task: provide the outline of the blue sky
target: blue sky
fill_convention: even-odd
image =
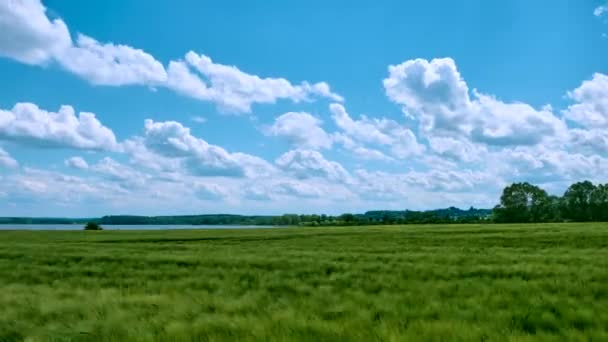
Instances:
[[[531,181],[558,195],[575,180],[608,181],[608,4],[601,1],[402,1],[310,1],[297,3],[281,1],[176,1],[172,3],[116,0],[89,2],[0,0],[0,201],[0,216],[86,216],[110,214],[261,213],[335,213],[382,209],[422,209],[452,206],[492,207],[497,201],[503,185],[516,181]]]

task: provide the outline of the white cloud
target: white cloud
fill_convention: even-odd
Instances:
[[[134,85],[143,85],[151,87],[166,87],[186,96],[215,103],[223,110],[234,112],[250,112],[253,103],[273,103],[281,99],[288,99],[295,102],[309,101],[315,98],[326,98],[336,101],[343,101],[342,97],[332,92],[328,84],[324,82],[312,84],[305,81],[295,85],[283,78],[264,78],[241,71],[237,67],[215,63],[207,56],[197,54],[191,51],[185,55],[185,60],[170,61],[166,70],[160,62],[147,52],[124,44],[101,43],[90,37],[79,33],[74,44],[71,39],[70,33],[65,23],[59,19],[51,20],[47,17],[45,8],[39,0],[9,0],[0,3],[0,29],[3,33],[0,37],[0,55],[30,64],[40,64],[56,61],[66,69],[93,84],[113,86]]]
[[[565,117],[577,123],[589,128],[608,128],[608,75],[595,73],[591,80],[585,80],[579,87],[568,93],[568,97],[576,102],[576,104],[569,106],[564,112]]]
[[[259,201],[269,201],[273,199],[272,192],[273,194],[272,188],[258,184],[254,184],[246,187],[243,191],[243,198],[248,200]]]
[[[482,145],[473,143],[467,139],[449,137],[431,136],[428,139],[431,150],[441,156],[448,159],[461,162],[478,162],[483,161],[483,158],[487,151],[486,147]]]
[[[342,105],[334,103],[330,105],[330,109],[333,118],[337,126],[342,129],[345,133],[354,138],[363,142],[387,145],[392,144],[392,139],[378,128],[384,125],[379,119],[369,119],[363,115],[362,120],[356,121],[351,118]]]
[[[381,201],[383,207],[392,206],[396,209],[420,209],[443,208],[450,206],[468,207],[472,205],[486,207],[493,205],[496,200],[496,196],[502,183],[481,172],[468,170],[456,171],[455,170],[444,172],[437,170],[430,172],[421,172],[391,173],[380,171],[355,170],[355,184],[352,188],[361,198],[370,201],[372,205]]]
[[[58,52],[71,45],[71,39],[67,27],[63,21],[59,19],[49,20],[45,14],[46,10],[39,0],[5,0],[0,2],[0,48],[0,55],[28,64],[45,64]]]
[[[434,169],[425,171],[411,171],[404,174],[402,179],[408,184],[421,187],[427,190],[436,191],[454,192],[463,191],[479,191],[481,186],[490,186],[498,188],[497,179],[484,172],[469,170],[451,170]]]
[[[599,6],[594,9],[594,16],[599,17],[603,16],[607,11],[608,13],[608,2],[607,4]]]
[[[194,122],[197,123],[202,124],[208,121],[207,120],[205,117],[199,116],[194,116],[190,119]]]
[[[135,137],[125,141],[121,144],[124,152],[130,156],[130,163],[159,172],[175,172],[182,166],[179,160],[169,157],[163,156],[147,148],[145,144],[145,139],[142,137]]]
[[[8,168],[14,168],[18,166],[18,162],[13,158],[9,155],[10,154],[0,147],[0,166]]]
[[[562,136],[566,131],[565,123],[553,115],[551,108],[547,105],[539,111],[524,103],[505,103],[492,96],[473,91],[473,99],[469,94],[469,89],[450,57],[428,61],[423,59],[409,60],[401,64],[389,66],[389,77],[383,80],[387,96],[394,102],[401,105],[405,113],[419,121],[421,132],[428,136],[447,136],[454,137],[463,136],[488,145],[502,146],[515,145],[534,145],[540,143],[547,137]]]
[[[72,157],[65,160],[65,165],[72,168],[83,170],[88,169],[89,165],[88,164],[82,157],[76,156]]]
[[[566,123],[554,116],[550,107],[546,106],[539,111],[524,103],[504,103],[490,96],[475,93],[477,98],[473,103],[478,116],[473,124],[472,139],[490,145],[502,146],[517,145],[535,145],[541,143],[547,138],[564,138],[567,130]]]
[[[264,130],[267,135],[283,137],[287,139],[294,147],[315,149],[330,148],[332,145],[332,137],[321,127],[322,121],[308,113],[302,112],[288,112],[276,118],[273,125]]]
[[[205,141],[191,135],[189,128],[183,126],[178,122],[173,121],[161,122],[156,122],[149,119],[145,121],[145,132],[144,139],[146,147],[159,154],[166,157],[183,158],[188,168],[193,172],[200,175],[225,176],[237,177],[244,176],[244,170],[235,157],[219,146],[209,144]]]
[[[200,199],[213,201],[220,200],[226,197],[227,195],[226,191],[221,187],[216,184],[197,183],[194,187],[196,196]]]
[[[300,85],[295,85],[283,78],[264,78],[243,72],[236,67],[212,62],[210,57],[190,51],[185,55],[185,61],[171,61],[168,70],[167,86],[180,93],[197,99],[215,102],[219,107],[227,111],[240,112],[250,112],[252,103],[274,103],[280,99],[289,99],[295,102],[308,101],[314,96],[326,97],[336,101],[343,101],[340,96],[331,92],[329,85],[323,82],[312,84],[303,81]]]
[[[0,110],[0,140],[9,140],[24,144],[33,145],[47,148],[52,147],[103,150],[116,150],[118,146],[113,132],[108,128],[102,125],[93,113],[82,112],[77,116],[71,106],[63,105],[56,113],[43,110],[33,103],[18,103],[10,110]]]
[[[539,184],[546,182],[565,181],[570,181],[572,182],[584,179],[603,182],[608,181],[607,175],[596,170],[608,170],[608,159],[596,154],[590,155],[586,155],[574,152],[574,153],[558,149],[547,148],[540,146],[533,149],[519,147],[502,151],[496,154],[492,159],[498,166],[498,170],[496,170],[496,176],[512,181],[523,179]]]
[[[55,172],[28,168],[24,168],[23,172],[11,175],[7,182],[0,185],[3,191],[7,192],[11,198],[26,203],[32,203],[40,205],[41,210],[47,205],[51,206],[80,203],[86,199],[91,199],[98,200],[123,196],[128,192],[112,184],[96,181],[89,178],[70,176]]]
[[[370,160],[380,160],[389,161],[393,160],[393,159],[377,149],[373,149],[365,147],[360,143],[355,141],[347,135],[343,133],[333,133],[333,139],[336,143],[341,144],[344,148],[350,152],[356,157],[361,159]]]
[[[142,50],[123,45],[117,45],[110,43],[101,44],[94,39],[83,34],[79,34],[75,45],[61,51],[56,57],[58,61],[64,68],[96,85],[103,85],[116,86],[136,84],[154,86],[163,84],[168,77],[162,64],[149,54]]]
[[[122,164],[109,157],[105,157],[90,167],[91,170],[98,173],[109,180],[115,181],[124,186],[129,188],[134,187],[140,187],[145,185],[149,176],[130,167]]]
[[[162,64],[149,54],[141,50],[124,45],[108,43],[102,44],[92,38],[79,33],[75,43],[73,43],[67,25],[60,19],[49,20],[46,14],[46,9],[39,0],[8,0],[0,2],[0,29],[3,33],[0,37],[0,55],[28,64],[44,64],[54,61],[58,63],[66,69],[93,84],[116,86],[134,84],[153,86],[166,82],[167,75]]]
[[[608,154],[608,131],[605,129],[593,129],[589,130],[579,129],[572,129],[570,132],[570,141],[575,148],[581,151],[585,152],[589,154]]]
[[[190,129],[175,121],[158,122],[148,119],[145,123],[145,129],[144,136],[139,139],[133,139],[125,143],[125,147],[137,161],[137,154],[145,154],[138,159],[147,161],[150,167],[158,169],[170,169],[175,168],[177,164],[170,164],[172,159],[178,159],[180,165],[186,168],[192,173],[199,176],[250,177],[254,177],[271,174],[275,168],[261,158],[242,153],[230,153],[221,147],[209,144],[205,140],[195,137],[190,133]],[[149,159],[154,159],[154,155],[158,155],[165,159],[163,165],[156,164]],[[167,164],[172,165],[167,168]]]
[[[296,149],[286,153],[277,158],[276,163],[280,168],[300,179],[304,179],[312,177],[322,177],[330,180],[343,182],[347,180],[349,176],[348,172],[338,163],[333,161],[329,161],[324,158],[322,154],[317,151]]]
[[[415,135],[411,130],[395,121],[384,118],[369,118],[363,115],[360,120],[353,120],[341,104],[334,103],[330,105],[330,110],[333,118],[337,126],[348,136],[359,143],[359,146],[354,147],[349,141],[343,138],[339,138],[347,149],[350,147],[353,152],[362,156],[366,155],[375,159],[379,159],[380,155],[377,150],[371,150],[360,145],[364,144],[372,144],[381,145],[389,147],[392,155],[398,158],[404,158],[409,156],[416,155],[424,151],[424,147],[418,143]]]
[[[316,198],[321,197],[324,193],[321,189],[313,184],[306,183],[297,181],[284,181],[276,184],[277,188],[276,189],[277,192],[291,196],[302,198]]]

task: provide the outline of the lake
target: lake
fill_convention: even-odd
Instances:
[[[233,225],[102,225],[103,230],[171,230],[186,229],[190,230],[197,229],[240,229],[263,228],[283,228],[286,226],[255,226]],[[0,230],[83,230],[85,224],[0,224]]]

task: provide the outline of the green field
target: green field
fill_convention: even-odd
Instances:
[[[500,340],[517,341],[540,340],[579,340],[608,341],[608,224],[540,224],[536,225],[471,225],[309,228],[238,230],[56,232],[48,231],[0,231],[0,340],[108,341],[273,340],[339,341]]]

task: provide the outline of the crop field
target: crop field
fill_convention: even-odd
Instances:
[[[299,341],[496,340],[500,341],[579,340],[608,341],[608,224],[585,224],[489,225],[395,226],[221,230],[145,231],[0,231],[0,341],[207,341],[294,340]]]

